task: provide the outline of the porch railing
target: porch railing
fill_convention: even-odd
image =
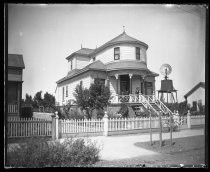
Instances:
[[[111,102],[112,103],[143,103],[141,102],[145,100],[145,98],[148,102],[152,103],[150,102],[155,102],[156,100],[156,99],[155,95],[144,95],[142,96],[141,94],[137,94],[121,95],[117,94],[113,96],[112,95]]]
[[[18,105],[16,104],[8,104],[8,113],[9,113],[12,114],[10,113],[14,114],[18,113]]]

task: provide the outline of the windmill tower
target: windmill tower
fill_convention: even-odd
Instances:
[[[172,71],[172,67],[168,64],[164,64],[162,65],[161,65],[160,69],[160,73],[164,76],[164,80],[161,80],[161,88],[162,89],[158,90],[158,100],[159,98],[159,93],[160,95],[160,100],[166,103],[174,103],[178,102],[177,97],[177,90],[174,89],[173,85],[173,81],[169,79],[168,80],[168,76]],[[176,100],[175,98],[173,93],[176,93]]]

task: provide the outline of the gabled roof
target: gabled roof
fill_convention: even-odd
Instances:
[[[205,89],[205,82],[200,82],[196,85],[186,94],[183,96],[186,98],[189,96],[199,88],[201,87]]]
[[[70,71],[66,77],[64,77],[56,82],[57,84],[62,82],[68,79],[76,76],[80,74],[89,70],[96,70],[105,71],[106,69],[105,65],[99,60],[96,61],[88,65],[82,69],[78,69]]]
[[[71,55],[65,58],[68,60],[75,55],[85,56],[88,57],[90,53],[91,53],[95,50],[93,49],[85,48],[81,48],[81,49],[71,54]]]
[[[8,54],[8,67],[14,67],[21,68],[25,68],[24,61],[23,60],[23,56],[18,54]]]

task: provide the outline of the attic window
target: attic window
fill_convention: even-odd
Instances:
[[[120,58],[120,47],[116,47],[115,49],[114,47],[114,60],[119,60]]]
[[[136,47],[136,60],[140,60],[140,48],[138,47]]]

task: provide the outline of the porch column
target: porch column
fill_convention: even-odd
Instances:
[[[143,93],[145,96],[145,75],[142,76],[143,86]]]
[[[117,86],[116,90],[116,94],[118,94],[118,79],[119,75],[117,74],[115,74],[116,82],[116,88]]]
[[[129,74],[130,82],[130,94],[132,94],[132,78],[133,74]]]
[[[21,99],[21,94],[20,96],[21,92],[21,84],[19,81],[17,84],[17,109],[18,107],[17,112],[18,114],[16,115],[20,115],[20,111]]]

